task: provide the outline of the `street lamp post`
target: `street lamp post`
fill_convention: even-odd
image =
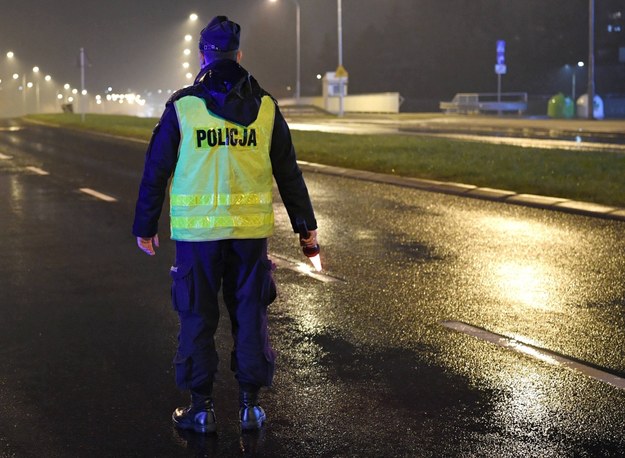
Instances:
[[[38,66],[34,66],[36,67],[33,67],[33,72],[35,75],[36,80],[35,83],[36,105],[36,113],[40,113],[40,88],[38,75],[40,70]]]
[[[295,96],[296,104],[299,105],[301,96],[301,9],[300,4],[298,0],[291,0],[296,8],[296,77]],[[274,3],[278,0],[269,0]]]
[[[589,0],[589,38],[588,61],[588,106],[587,115],[588,119],[594,119],[594,98],[595,94],[594,61],[594,33],[595,11],[595,0]]]
[[[343,68],[343,62],[342,29],[342,0],[337,0],[338,39],[338,54],[339,64],[338,68],[341,69]],[[343,92],[344,90],[343,79],[341,76],[339,79],[339,116],[342,117],[344,113],[344,98]]]
[[[26,80],[26,75],[25,72],[22,76],[22,93],[23,111],[23,115],[27,114],[26,99],[26,89],[27,85]]]
[[[81,93],[82,97],[79,98],[80,110],[81,118],[81,122],[85,122],[85,97],[86,93],[85,84],[85,67],[86,63],[85,52],[84,48],[80,47],[80,56],[81,78]]]

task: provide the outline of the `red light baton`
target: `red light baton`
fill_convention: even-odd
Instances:
[[[322,267],[320,257],[320,247],[318,243],[312,246],[308,246],[302,245],[302,250],[305,256],[307,256],[317,271],[321,271]],[[299,217],[296,221],[298,232],[300,236],[300,244],[303,239],[307,239],[310,235],[304,220]]]

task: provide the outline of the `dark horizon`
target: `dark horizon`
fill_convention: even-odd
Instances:
[[[588,0],[511,0],[414,0],[342,0],[344,65],[349,70],[349,93],[398,92],[408,99],[450,98],[457,92],[492,92],[496,89],[495,60],[495,42],[501,39],[506,41],[507,74],[503,78],[503,90],[546,94],[569,91],[571,77],[565,66],[588,60]],[[184,33],[191,33],[189,71],[195,75],[197,70],[196,45],[198,32],[213,15],[225,14],[242,25],[243,64],[276,97],[291,96],[295,80],[295,6],[291,0],[268,1],[218,0],[200,6],[195,2],[136,1],[129,3],[118,0],[107,2],[65,0],[61,11],[57,5],[25,0],[10,8],[0,19],[0,77],[6,82],[16,65],[21,64],[20,73],[27,73],[35,65],[61,85],[67,82],[76,87],[80,86],[79,49],[84,46],[89,60],[85,85],[92,94],[104,92],[109,85],[119,92],[178,88],[185,84],[182,54]],[[301,5],[302,49],[301,79],[303,95],[316,95],[322,90],[316,75],[335,70],[338,63],[336,0],[299,0]],[[625,63],[618,60],[619,46],[625,48],[625,31],[606,33],[606,15],[624,6],[617,0],[597,1],[597,92],[625,93]],[[578,94],[586,88],[585,68],[578,75]],[[10,64],[5,55],[8,50],[15,52],[16,60]],[[192,11],[201,17],[192,25],[187,18]],[[624,24],[622,15],[615,23]]]

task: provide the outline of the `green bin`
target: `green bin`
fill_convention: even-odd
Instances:
[[[559,93],[550,98],[548,104],[547,115],[552,118],[559,118],[572,117],[572,102],[569,98],[567,103],[567,99],[563,93]]]

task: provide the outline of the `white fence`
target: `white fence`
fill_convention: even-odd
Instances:
[[[439,105],[441,110],[447,113],[474,114],[488,112],[501,112],[506,111],[521,114],[527,110],[527,104],[528,98],[527,93],[515,92],[509,92],[507,93],[457,93],[450,102],[442,101]]]

